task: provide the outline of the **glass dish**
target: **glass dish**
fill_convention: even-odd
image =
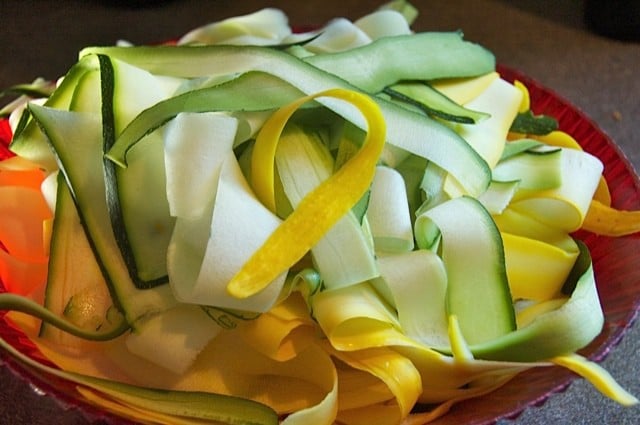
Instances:
[[[640,238],[635,236],[615,238],[604,237],[581,231],[575,235],[587,243],[591,251],[598,288],[605,317],[605,325],[601,334],[580,353],[596,361],[602,360],[619,341],[635,319],[640,308],[640,258],[634,254],[640,250]],[[609,184],[613,205],[620,209],[640,209],[640,181],[629,161],[615,144],[590,118],[556,93],[516,70],[500,65],[497,70],[509,81],[518,80],[526,84],[530,92],[532,110],[537,114],[547,114],[557,118],[561,129],[567,132],[577,139],[584,149],[600,158],[605,165],[604,174]],[[519,375],[504,386],[488,395],[458,403],[444,416],[433,423],[438,425],[455,424],[491,424],[500,419],[515,418],[527,408],[542,405],[552,394],[565,390],[576,377],[571,372],[559,367],[531,369]],[[18,379],[22,379],[59,403],[61,409],[76,409],[90,422],[120,424],[128,422],[103,412],[76,398],[73,385],[60,379],[42,375],[19,364],[5,353],[0,351],[0,364],[10,368]],[[26,353],[37,358],[42,358],[32,344],[17,330],[6,323],[0,313],[0,335]],[[0,160],[3,156],[3,146],[0,146]]]

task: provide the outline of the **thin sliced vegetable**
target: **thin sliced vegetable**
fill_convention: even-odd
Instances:
[[[248,47],[241,50],[232,46],[211,46],[192,48],[174,48],[163,46],[151,48],[147,47],[137,47],[133,56],[131,48],[98,48],[86,50],[83,54],[88,54],[93,51],[108,55],[165,75],[194,77],[211,74],[215,75],[253,71],[265,72],[284,78],[296,89],[309,95],[336,87],[351,90],[358,90],[340,78],[283,53],[272,50]],[[490,171],[485,161],[454,132],[438,122],[407,111],[400,107],[376,98],[377,102],[383,111],[387,124],[387,136],[389,144],[432,160],[451,173],[464,188],[465,192],[475,196],[480,193],[489,185]],[[179,112],[175,107],[182,104],[190,111],[196,111],[192,107],[199,104],[196,92],[189,94],[167,111],[160,112],[154,107],[144,112],[129,124],[107,156],[120,164],[126,164],[125,156],[127,151],[149,131],[159,127]],[[343,103],[320,98],[318,101],[364,130],[365,122],[357,112]],[[234,94],[220,95],[216,105],[225,105],[219,102],[227,102],[228,108],[237,108],[244,104],[235,99]],[[268,96],[258,96],[250,90],[246,93],[250,100],[249,105],[253,105],[259,99],[270,100]],[[205,97],[199,107],[199,111],[212,110],[212,102]],[[282,96],[281,87],[277,87],[276,93]],[[164,108],[165,104],[161,103],[156,107]]]
[[[11,104],[10,129],[0,129],[18,155],[0,163],[0,194],[12,198],[0,227],[0,276],[3,286],[38,299],[45,293],[45,308],[21,295],[0,293],[0,307],[26,312],[6,316],[30,337],[41,354],[67,373],[21,358],[31,366],[74,382],[87,401],[134,421],[180,423],[218,422],[296,425],[312,424],[418,424],[441,416],[456,402],[490,392],[525,369],[557,363],[589,379],[602,393],[627,406],[638,402],[597,366],[572,354],[596,338],[604,322],[589,251],[570,233],[578,229],[614,234],[636,233],[636,212],[614,210],[601,162],[583,150],[568,133],[521,127],[520,122],[537,125],[527,87],[498,78],[492,53],[463,39],[461,32],[413,33],[410,27],[416,9],[405,1],[394,1],[360,20],[336,19],[317,31],[293,34],[282,11],[269,9],[195,29],[176,45],[87,48],[50,97],[25,105],[26,96]],[[28,213],[22,213],[22,194],[28,193]]]
[[[282,42],[287,36],[291,35],[291,30],[288,25],[288,18],[281,10],[270,8],[263,9],[243,16],[233,17],[197,28],[188,32],[177,41],[177,45],[193,45],[220,44],[243,45],[276,45]]]
[[[410,359],[386,347],[380,347],[367,350],[355,351],[333,351],[333,355],[353,368],[366,371],[382,380],[393,394],[395,398],[394,403],[389,406],[393,412],[391,424],[407,416],[416,402],[422,389],[422,379],[417,369]]]
[[[638,404],[638,399],[629,393],[617,383],[609,373],[596,363],[592,362],[577,354],[568,355],[555,357],[550,360],[554,363],[560,365],[569,369],[583,377],[589,381],[603,394],[625,406],[630,406]]]
[[[510,203],[512,201],[519,186],[520,181],[517,180],[513,181],[492,181],[488,189],[477,198],[488,211],[493,215],[500,215],[506,210]]]
[[[416,234],[434,224],[442,234],[442,257],[447,275],[447,314],[457,316],[463,335],[470,345],[478,344],[511,334],[515,327],[515,319],[504,261],[503,244],[497,228],[490,215],[476,199],[467,197],[463,197],[450,200],[424,212],[416,221]]]
[[[257,312],[266,312],[277,302],[286,277],[286,269],[280,270],[265,283],[271,284],[264,290],[242,299],[232,296],[226,292],[227,284],[242,268],[282,222],[277,216],[263,206],[252,192],[232,152],[229,152],[222,164],[216,192],[208,195],[208,209],[203,215],[195,219],[183,218],[178,219],[167,254],[170,283],[173,293],[181,302]]]
[[[449,121],[470,124],[479,122],[489,117],[489,113],[474,111],[459,105],[427,84],[425,83],[410,83],[402,82],[386,88],[384,92],[394,98],[411,105],[415,105],[429,115]]]
[[[366,229],[367,225],[362,222],[363,212],[359,220],[354,211],[360,204],[364,204],[363,210],[367,210],[368,203],[361,200],[331,227],[311,249],[311,255],[314,266],[322,277],[324,288],[334,288],[361,282],[378,276],[373,245]],[[295,209],[305,196],[331,176],[338,161],[335,164],[330,152],[317,135],[290,124],[284,130],[279,140],[275,158],[280,183],[290,205]],[[363,196],[364,201],[368,201],[368,197]]]
[[[372,40],[369,36],[352,22],[345,18],[336,18],[323,27],[319,32],[318,36],[304,45],[304,50],[311,54],[302,56],[304,58],[310,58],[318,54],[328,54],[346,51],[370,44]]]
[[[170,391],[130,385],[117,382],[59,370],[42,364],[27,357],[4,340],[0,338],[0,346],[21,362],[29,367],[96,390],[108,395],[122,403],[129,404],[140,408],[183,417],[216,420],[238,425],[253,424],[278,424],[277,414],[267,406],[245,399],[217,394],[189,391]]]
[[[227,289],[229,293],[238,298],[246,298],[264,289],[274,278],[300,260],[333,224],[341,218],[363,195],[372,181],[376,163],[384,145],[386,132],[384,119],[377,105],[368,97],[355,92],[336,89],[303,98],[275,112],[265,124],[257,138],[253,153],[252,182],[257,195],[270,209],[275,210],[275,202],[273,193],[274,166],[273,160],[280,135],[288,119],[300,106],[309,101],[322,96],[334,97],[351,103],[360,110],[367,122],[367,137],[360,151],[354,156],[339,170],[302,200],[296,209],[274,232],[265,243],[249,260],[228,284]]]
[[[126,336],[126,346],[131,353],[147,358],[156,364],[173,372],[177,375],[182,375],[193,363],[196,357],[204,348],[222,329],[207,314],[204,309],[194,305],[182,304],[174,308],[153,316],[140,324],[135,331]],[[148,356],[152,352],[156,355]]]
[[[404,180],[396,170],[388,167],[378,166],[371,186],[371,192],[367,214],[367,218],[371,229],[376,251],[389,253],[406,252],[413,250],[414,244],[412,225]]]
[[[528,150],[517,155],[511,155],[506,159],[501,159],[493,170],[493,176],[495,180],[502,181],[519,181],[518,189],[533,189],[538,190],[553,189],[559,187],[562,183],[562,163],[561,161],[562,149],[553,149],[551,150]]]
[[[57,173],[56,206],[50,245],[47,280],[44,296],[44,306],[55,315],[62,316],[77,326],[89,331],[103,331],[118,325],[125,326],[126,321],[114,303],[105,277],[85,232],[70,190],[62,174]],[[55,327],[44,319],[40,327],[39,336],[48,340],[70,347],[83,347],[83,340]]]
[[[447,279],[445,268],[440,257],[431,251],[423,250],[417,250],[407,253],[384,256],[378,259],[381,277],[372,281],[372,284],[398,312],[399,324],[406,335],[431,347],[444,347],[449,345],[445,307],[445,303]]]
[[[495,79],[500,78],[500,75],[494,71],[476,77],[458,78],[448,78],[436,80],[431,82],[431,86],[453,101],[461,105],[465,105],[484,92]]]
[[[51,143],[55,148],[61,165],[61,170],[70,186],[75,201],[79,206],[79,213],[90,241],[95,250],[107,277],[107,282],[110,286],[119,304],[123,309],[129,323],[134,327],[138,320],[151,313],[165,310],[175,305],[176,301],[167,285],[158,286],[152,289],[140,290],[133,283],[115,238],[107,210],[103,174],[96,171],[102,170],[103,165],[102,134],[99,116],[91,113],[72,112],[53,109],[46,107],[30,105],[35,118],[45,131]],[[75,161],[78,157],[87,159],[84,161]]]
[[[50,171],[56,170],[58,167],[56,159],[51,150],[45,136],[34,120],[30,119],[26,125],[19,131],[15,133],[10,145],[11,151],[18,155],[41,165],[45,170]],[[78,82],[86,72],[97,69],[99,66],[95,56],[91,56],[77,62],[67,73],[57,88],[47,100],[45,106],[58,109],[63,109],[68,107],[72,99],[75,87]]]
[[[355,25],[363,31],[372,39],[377,39],[390,36],[405,35],[412,33],[408,19],[412,19],[402,14],[402,10],[381,9],[364,16],[355,21]]]
[[[550,244],[538,240],[501,232],[504,245],[506,269],[512,296],[515,300],[524,299],[541,301],[550,299],[560,294],[563,286],[573,267],[579,252],[577,245],[573,244],[563,246],[559,244]],[[545,264],[544,268],[540,268],[540,264]],[[568,236],[566,241],[573,241]]]
[[[210,194],[216,193],[218,180],[222,164],[224,160],[232,150],[233,144],[238,127],[238,120],[225,114],[217,113],[181,113],[166,126],[164,140],[164,160],[167,178],[166,187],[168,201],[171,215],[175,217],[196,218],[203,214],[210,199]]]
[[[634,211],[618,210],[596,200],[592,200],[590,204],[582,226],[583,229],[593,232],[597,234],[615,237],[634,234],[640,231],[640,212]]]
[[[456,130],[485,160],[492,168],[498,162],[502,154],[510,124],[516,115],[521,99],[521,93],[510,84],[501,79],[494,79],[482,93],[464,105],[468,109],[488,113],[490,117],[476,124],[457,124]]]
[[[414,22],[418,15],[418,12],[415,6],[412,5],[409,1],[405,0],[391,0],[380,6],[379,10],[392,10],[402,14],[402,15],[410,26]]]
[[[521,103],[519,109],[518,113],[523,113],[529,111],[531,106],[530,97],[528,89],[525,84],[524,84],[518,80],[514,81],[514,86],[521,91],[523,95]]]
[[[533,139],[528,139],[524,138],[510,141],[505,145],[503,152],[499,161],[503,161],[520,154],[531,150],[535,148],[543,146],[543,143],[537,140]]]
[[[579,277],[569,299],[559,308],[540,315],[527,326],[483,344],[469,345],[476,358],[497,360],[530,361],[540,361],[575,351],[583,347],[587,344],[601,332],[604,321],[604,317],[601,309],[589,254],[584,245],[579,244],[581,251],[577,264],[581,266],[586,264],[586,270],[582,269],[577,272]]]
[[[526,213],[547,224],[569,232],[574,231],[581,227],[596,189],[599,183],[603,167],[599,159],[585,152],[572,149],[562,148],[560,171],[561,171],[561,185],[554,188],[543,190],[532,190],[520,189],[516,194],[510,208]]]
[[[166,184],[165,167],[160,166],[164,153],[159,133],[150,133],[130,154],[131,165],[125,169],[118,167],[111,161],[103,159],[104,184],[109,215],[117,242],[132,280],[137,288],[143,289],[167,283],[166,252],[174,222],[169,213],[169,207],[166,195]],[[166,98],[177,88],[179,80],[152,76],[144,71],[102,55],[98,55],[100,66],[101,115],[103,152],[108,152],[126,123],[144,108]]]
[[[495,57],[479,45],[464,41],[460,32],[439,33],[435,32],[425,32],[409,35],[381,38],[365,46],[348,51],[307,57],[306,61],[316,67],[332,74],[337,75],[355,86],[370,93],[378,93],[386,87],[403,80],[430,80],[442,78],[478,76],[495,70]],[[429,59],[422,52],[430,51]],[[411,66],[405,61],[411,60]]]

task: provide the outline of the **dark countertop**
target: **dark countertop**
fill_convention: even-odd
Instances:
[[[640,66],[640,43],[615,41],[585,30],[582,12],[583,0],[513,1],[431,0],[418,2],[422,13],[414,28],[418,30],[442,30],[463,29],[466,38],[484,45],[495,53],[499,62],[522,71],[566,98],[592,118],[623,150],[636,169],[640,169],[640,100],[640,81],[637,70]],[[294,24],[321,24],[336,16],[356,18],[373,9],[380,2],[359,0],[257,1],[219,0],[215,1],[174,0],[147,7],[122,7],[123,1],[35,1],[3,0],[0,4],[0,87],[28,81],[40,76],[52,79],[62,75],[74,61],[79,48],[95,44],[112,44],[120,38],[137,44],[152,43],[179,36],[195,26],[226,17],[250,12],[265,6],[276,6],[286,11]],[[586,382],[578,380],[565,391],[552,397],[540,407],[528,409],[514,423],[521,424],[579,423],[584,424],[640,424],[640,407],[625,409],[601,396]],[[51,400],[37,395],[24,383],[15,378],[4,367],[0,369],[0,424],[80,424],[85,422],[77,413],[63,411]],[[604,365],[621,384],[640,397],[640,325],[636,324],[604,361]],[[138,4],[154,2],[139,0]]]

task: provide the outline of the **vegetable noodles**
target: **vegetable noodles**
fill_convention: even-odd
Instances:
[[[153,46],[120,45],[84,48],[66,74],[55,83],[42,79],[5,90],[15,98],[1,110],[0,213],[0,309],[6,310],[1,346],[32,371],[69,381],[78,400],[139,423],[203,424],[420,424],[440,418],[457,402],[491,393],[526,369],[561,366],[589,380],[597,391],[627,407],[638,402],[599,365],[577,353],[600,334],[604,321],[589,249],[576,235],[578,229],[616,238],[640,231],[640,212],[613,208],[600,161],[559,127],[555,117],[533,114],[526,85],[501,78],[492,52],[454,32],[414,32],[415,9],[406,1],[392,1],[355,21],[340,17],[310,32],[294,32],[283,11],[270,8],[198,27],[174,42]],[[14,336],[16,330],[35,346],[26,350]]]

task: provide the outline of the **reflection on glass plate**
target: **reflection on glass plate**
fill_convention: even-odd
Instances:
[[[598,236],[585,232],[579,232],[575,235],[585,241],[591,250],[596,278],[606,321],[602,334],[580,353],[598,361],[602,360],[617,343],[633,322],[640,308],[640,259],[634,254],[640,250],[640,238],[635,236],[616,238]],[[640,182],[628,160],[614,143],[583,113],[555,93],[519,72],[499,65],[500,74],[509,81],[518,80],[526,84],[530,91],[532,110],[537,114],[547,114],[557,118],[561,129],[572,135],[584,149],[600,158],[605,165],[604,174],[609,184],[613,205],[620,209],[640,209]],[[565,389],[576,378],[571,372],[559,367],[549,367],[530,370],[519,375],[503,387],[486,396],[462,402],[454,406],[449,413],[435,422],[435,424],[489,424],[503,418],[514,418],[526,408],[543,404],[549,396]],[[120,419],[104,413],[76,399],[73,385],[58,379],[37,373],[18,364],[2,352],[0,356],[1,363],[14,371],[18,379],[23,379],[42,392],[54,397],[63,409],[77,409],[85,415],[90,422],[123,423]],[[0,319],[0,335],[14,345],[35,358],[42,359],[33,345],[18,331]]]

